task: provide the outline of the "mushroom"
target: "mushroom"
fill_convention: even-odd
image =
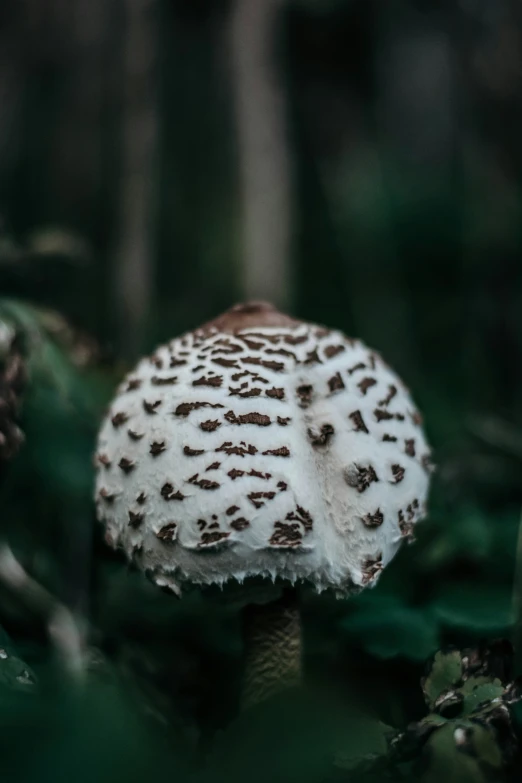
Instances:
[[[253,302],[236,306],[213,321],[164,345],[139,363],[121,385],[98,435],[96,501],[109,545],[121,548],[159,586],[181,596],[185,587],[236,584],[244,594],[246,646],[244,704],[252,704],[300,677],[301,654],[298,585],[308,585],[319,591],[330,589],[338,596],[349,595],[375,583],[404,540],[411,540],[414,526],[425,514],[431,464],[420,416],[405,386],[378,354],[342,333],[284,315],[266,303]],[[260,579],[271,587],[260,594],[255,586]]]

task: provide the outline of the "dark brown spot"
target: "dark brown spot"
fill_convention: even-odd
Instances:
[[[193,381],[192,384],[194,386],[207,386],[216,388],[221,386],[223,382],[223,376],[212,376],[203,376]]]
[[[380,526],[383,524],[384,518],[383,514],[379,508],[373,514],[369,513],[362,517],[363,522],[366,527],[371,528],[375,528]]]
[[[144,492],[142,492],[137,496],[136,501],[139,505],[143,505],[146,501],[147,496],[146,495]]]
[[[291,419],[290,417],[282,417],[278,416],[277,419],[277,423],[281,426],[287,426]]]
[[[217,482],[206,479],[198,479],[199,474],[196,474],[189,479],[188,478],[189,483],[193,484],[204,490],[208,490],[210,491],[218,489],[221,485]]]
[[[183,451],[183,453],[187,456],[191,457],[198,456],[206,452],[204,449],[199,450],[197,449],[192,449],[192,448],[188,446],[184,446]]]
[[[279,481],[277,485],[281,492],[284,491],[286,491],[288,487],[288,484],[284,481]]]
[[[236,446],[232,445],[232,442],[224,442],[220,447],[215,449],[215,452],[223,452],[229,455],[235,455],[243,457],[248,454],[248,455],[252,455],[256,454],[258,450],[255,446],[251,445],[242,445]]]
[[[234,515],[238,510],[239,512],[239,506],[235,505],[229,507],[226,512],[227,515],[230,516]]]
[[[143,438],[145,434],[141,433],[141,434],[136,432],[136,431],[129,429],[128,428],[127,433],[132,440],[137,441]]]
[[[280,400],[283,400],[285,397],[285,393],[284,388],[271,387],[271,389],[267,389],[265,393],[268,397]]]
[[[296,521],[301,523],[306,531],[308,532],[312,529],[313,525],[313,520],[311,514],[301,506],[297,505],[295,511],[289,512],[286,516],[286,520]]]
[[[171,522],[162,527],[156,534],[157,538],[164,542],[172,542],[175,540],[177,531],[177,525],[175,522]]]
[[[111,467],[112,463],[111,461],[106,454],[102,453],[96,454],[96,458],[99,464],[103,466],[105,469],[109,469]]]
[[[274,498],[276,493],[274,492],[252,492],[247,496],[250,501],[256,508],[261,508],[264,504],[264,498],[269,500]]]
[[[166,450],[165,441],[157,442],[156,441],[151,443],[149,451],[151,455],[155,457],[157,456]]]
[[[343,381],[339,372],[330,378],[328,382],[329,389],[331,393],[344,389],[345,385]]]
[[[366,365],[364,363],[360,362],[359,362],[347,370],[348,374],[351,375],[355,372],[357,371],[366,369]]]
[[[284,335],[283,339],[286,344],[293,345],[298,345],[303,343],[307,341],[308,337],[307,335],[296,336],[290,335]]]
[[[409,542],[413,541],[414,535],[414,523],[410,520],[406,520],[403,510],[399,510],[398,515],[398,522],[401,533],[402,538],[405,538]]]
[[[221,463],[218,461],[217,461],[213,463],[206,468],[206,472],[218,469],[219,468]]]
[[[362,580],[362,584],[365,585],[374,580],[383,568],[382,561],[382,554],[380,554],[374,559],[368,558],[363,562],[362,566],[363,576]]]
[[[254,477],[260,478],[264,480],[268,480],[272,477],[270,473],[265,473],[258,471],[254,469],[251,469],[247,475]]]
[[[270,417],[256,412],[252,412],[247,414],[236,416],[233,411],[229,410],[225,415],[225,419],[230,423],[238,425],[249,424],[253,424],[259,426],[267,426],[271,424]]]
[[[374,411],[374,413],[375,417],[378,422],[385,420],[390,420],[394,419],[394,415],[388,411],[386,410],[381,410],[377,408]]]
[[[362,493],[368,489],[371,483],[379,481],[375,470],[372,465],[366,466],[361,466],[354,464],[353,469],[345,470],[345,478],[348,484],[356,488],[358,492]]]
[[[144,512],[134,512],[130,509],[128,512],[129,525],[134,528],[136,528],[140,526],[144,519]]]
[[[238,518],[230,522],[230,527],[238,531],[241,531],[246,528],[251,524],[247,519],[243,517]]]
[[[111,418],[111,422],[114,428],[119,428],[123,424],[128,421],[129,417],[126,413],[122,412],[118,412]]]
[[[157,410],[157,409],[161,404],[161,400],[157,400],[153,402],[151,402],[144,400],[143,403],[143,407],[147,414],[152,415],[152,414],[156,414]]]
[[[368,389],[377,384],[377,382],[374,378],[368,377],[364,377],[357,385],[361,391],[363,395],[366,395]]]
[[[221,422],[217,420],[208,420],[203,422],[199,425],[202,430],[208,432],[213,432],[221,426]]]
[[[312,428],[308,428],[308,436],[313,446],[316,447],[325,446],[330,439],[334,433],[334,428],[330,423],[326,423],[321,426],[320,430]]]
[[[252,374],[247,370],[242,372],[233,374],[231,377],[234,382],[238,381],[242,378],[246,376]]]
[[[131,472],[134,468],[135,467],[135,463],[127,458],[123,457],[119,461],[118,465],[122,471],[126,473],[127,474]]]
[[[246,364],[258,365],[277,372],[284,370],[284,363],[270,360],[263,360],[257,357],[243,357],[243,363]]]
[[[257,397],[261,395],[262,391],[260,388],[253,388],[249,390],[245,391],[241,391],[237,389],[230,388],[229,392],[230,396],[237,396],[242,398],[246,398]]]
[[[173,500],[182,500],[186,497],[179,491],[175,491],[173,486],[170,482],[166,482],[161,489],[161,495],[164,499],[168,501]]]
[[[250,350],[262,350],[264,347],[264,343],[255,341],[247,338],[246,337],[242,337],[243,340],[247,346]]]
[[[227,359],[223,357],[219,357],[211,359],[212,363],[227,368],[238,368],[239,366],[237,360],[231,359]]]
[[[156,376],[151,376],[151,384],[156,386],[171,385],[175,384],[177,381],[177,376],[164,377]]]
[[[198,519],[197,521],[197,525],[200,530],[202,530],[205,528],[207,524],[205,520],[203,519]]]
[[[398,439],[395,436],[385,433],[382,438],[382,441],[385,442],[397,442]]]
[[[302,532],[299,524],[295,523],[288,524],[277,521],[274,525],[274,531],[269,541],[270,545],[274,547],[287,547],[292,548],[298,546],[302,543]]]
[[[152,364],[158,369],[162,369],[163,367],[163,362],[158,356],[154,355],[152,355],[149,359]]]
[[[406,439],[405,442],[405,452],[408,456],[413,457],[415,457],[416,453],[415,446],[415,440],[413,439]]]
[[[307,407],[311,404],[313,392],[313,385],[302,385],[296,388],[296,393],[299,399],[299,403],[300,407]]]
[[[127,392],[136,390],[140,388],[142,384],[142,380],[138,378],[133,378],[128,380],[127,384],[126,389]]]
[[[99,496],[103,499],[106,504],[112,505],[116,496],[116,493],[111,493],[105,488],[101,488],[99,492]]]
[[[188,363],[185,359],[179,359],[175,357],[171,357],[170,359],[170,363],[169,364],[170,368],[173,368],[185,365]]]
[[[395,480],[391,483],[399,484],[404,478],[405,472],[405,468],[404,468],[398,464],[391,465],[392,474]]]
[[[176,416],[188,416],[193,410],[197,410],[204,407],[219,408],[225,407],[221,404],[216,403],[214,404],[207,402],[186,402],[179,404],[174,412]]]
[[[219,542],[229,537],[231,533],[225,532],[216,531],[211,533],[203,533],[200,541],[199,546],[200,547],[210,546]]]
[[[319,356],[318,353],[317,349],[313,349],[307,353],[306,357],[304,361],[305,364],[311,364],[322,363],[322,361]]]
[[[391,383],[388,388],[389,389],[388,393],[385,398],[378,402],[379,406],[385,406],[389,404],[394,398],[397,394],[397,387]]]
[[[354,431],[359,431],[369,433],[369,431],[364,421],[360,410],[355,411],[348,415],[354,425]]]
[[[198,365],[192,368],[190,372],[195,373],[201,371],[206,366],[203,364],[198,364]]]
[[[268,450],[263,452],[263,455],[269,455],[281,457],[290,457],[290,451],[288,447],[281,447],[274,449]]]
[[[231,469],[228,473],[228,476],[233,480],[244,475],[245,471],[237,469],[233,468],[235,469]]]
[[[330,359],[341,353],[345,351],[345,346],[341,345],[330,345],[325,348],[324,351],[325,356]]]

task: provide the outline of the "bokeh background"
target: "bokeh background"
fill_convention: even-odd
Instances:
[[[42,613],[3,585],[0,595],[0,626],[40,685],[39,698],[7,692],[0,697],[0,772],[6,781],[143,781],[155,773],[184,781],[194,766],[213,779],[254,779],[268,759],[273,780],[349,780],[342,764],[326,774],[321,766],[326,740],[338,732],[348,749],[361,741],[348,716],[355,704],[364,706],[371,719],[401,728],[424,713],[420,681],[426,659],[442,646],[513,634],[513,589],[522,489],[522,6],[514,0],[58,0],[2,0],[0,12],[0,296],[58,311],[99,345],[74,352],[56,328],[45,331],[51,347],[38,356],[23,407],[24,449],[1,478],[1,531],[33,577],[80,620],[95,672],[86,697],[72,691],[47,639]],[[243,298],[269,298],[299,316],[341,329],[375,346],[407,382],[422,411],[437,463],[429,516],[413,545],[405,548],[374,589],[349,602],[309,597],[305,609],[306,668],[323,705],[286,707],[250,719],[237,719],[241,634],[235,607],[209,604],[197,597],[174,604],[107,552],[93,518],[91,454],[100,417],[120,374],[145,350],[209,318]],[[8,311],[33,334],[44,328],[34,313]],[[296,730],[281,743],[281,721]]]

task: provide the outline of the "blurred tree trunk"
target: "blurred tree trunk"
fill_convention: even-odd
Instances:
[[[124,22],[121,136],[121,166],[119,196],[119,209],[114,276],[114,303],[117,315],[118,345],[123,356],[130,359],[135,357],[143,347],[148,319],[151,313],[151,303],[154,275],[155,229],[155,195],[158,128],[159,124],[158,109],[156,57],[158,45],[157,25],[158,4],[153,0],[123,0]]]
[[[268,299],[283,308],[290,306],[292,287],[290,263],[291,215],[291,179],[286,120],[285,96],[282,76],[277,68],[276,43],[282,0],[236,0],[231,26],[232,74],[236,114],[243,215],[243,242],[242,247],[243,291],[246,298]]]

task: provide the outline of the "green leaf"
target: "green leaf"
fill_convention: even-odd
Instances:
[[[504,689],[499,679],[495,679],[484,677],[470,677],[463,685],[460,690],[465,696],[463,708],[463,714],[468,715],[472,713],[484,702],[490,702],[503,696]]]
[[[441,651],[437,652],[434,658],[430,672],[423,682],[424,695],[429,706],[433,708],[440,695],[458,684],[462,675],[462,659],[461,654],[457,649],[446,653]]]

